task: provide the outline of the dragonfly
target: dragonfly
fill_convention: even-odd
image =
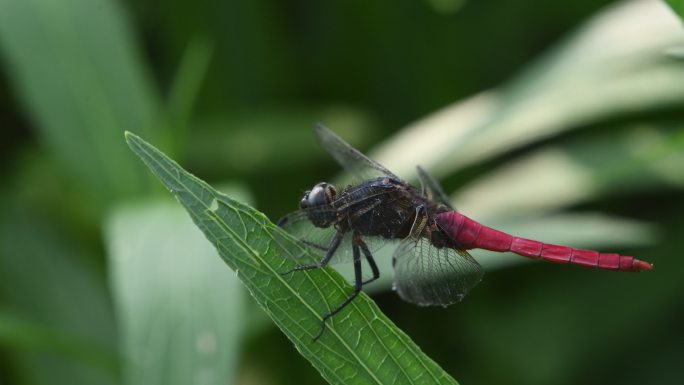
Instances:
[[[277,224],[319,255],[317,262],[298,265],[282,274],[322,268],[335,261],[352,261],[354,269],[353,291],[346,299],[322,316],[321,328],[314,341],[322,335],[326,321],[344,309],[362,290],[363,286],[379,278],[380,273],[373,256],[374,250],[385,243],[395,241],[398,245],[393,254],[394,289],[403,300],[422,306],[447,306],[461,301],[483,278],[483,268],[466,250],[483,249],[498,252],[511,252],[528,258],[609,270],[635,272],[653,269],[652,264],[633,257],[556,245],[514,236],[481,224],[454,209],[439,183],[422,168],[416,166],[421,188],[414,187],[351,146],[323,125],[318,124],[313,128],[318,141],[325,151],[359,182],[339,190],[331,183],[321,182],[305,192],[299,203],[299,210],[282,217]],[[363,259],[370,269],[371,278],[363,279]]]

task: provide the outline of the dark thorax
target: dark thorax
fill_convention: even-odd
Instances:
[[[402,239],[408,236],[416,219],[417,207],[422,206],[426,207],[430,203],[414,188],[401,182],[388,177],[384,177],[370,180],[359,185],[346,187],[332,203],[338,214],[338,222],[340,226],[345,226],[361,235],[368,236],[377,236],[390,239]]]

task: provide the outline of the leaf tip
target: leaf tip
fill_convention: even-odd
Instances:
[[[130,143],[130,141],[138,137],[137,136],[137,135],[127,130],[124,131],[125,140]]]
[[[127,143],[130,149],[137,153],[138,153],[138,149],[141,145],[145,144],[144,140],[142,139],[137,135],[127,130],[124,133],[126,143]]]

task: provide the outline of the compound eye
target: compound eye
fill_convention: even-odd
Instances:
[[[333,186],[325,182],[322,182],[314,186],[312,190],[306,192],[304,196],[300,202],[300,208],[304,209],[306,208],[322,206],[330,203],[334,199],[336,192]]]
[[[305,191],[304,195],[300,201],[300,205],[299,205],[301,209],[304,209],[308,207],[308,200],[311,192],[312,191],[309,190]]]

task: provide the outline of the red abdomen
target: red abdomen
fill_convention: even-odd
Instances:
[[[451,211],[436,215],[437,223],[464,249],[478,248],[492,251],[503,252],[509,251],[519,255],[535,259],[539,258],[556,263],[567,263],[590,267],[612,270],[630,271],[634,272],[653,269],[651,264],[634,258],[630,256],[623,256],[612,253],[600,253],[596,251],[576,249],[571,247],[555,245],[513,236],[483,225],[455,211]]]

